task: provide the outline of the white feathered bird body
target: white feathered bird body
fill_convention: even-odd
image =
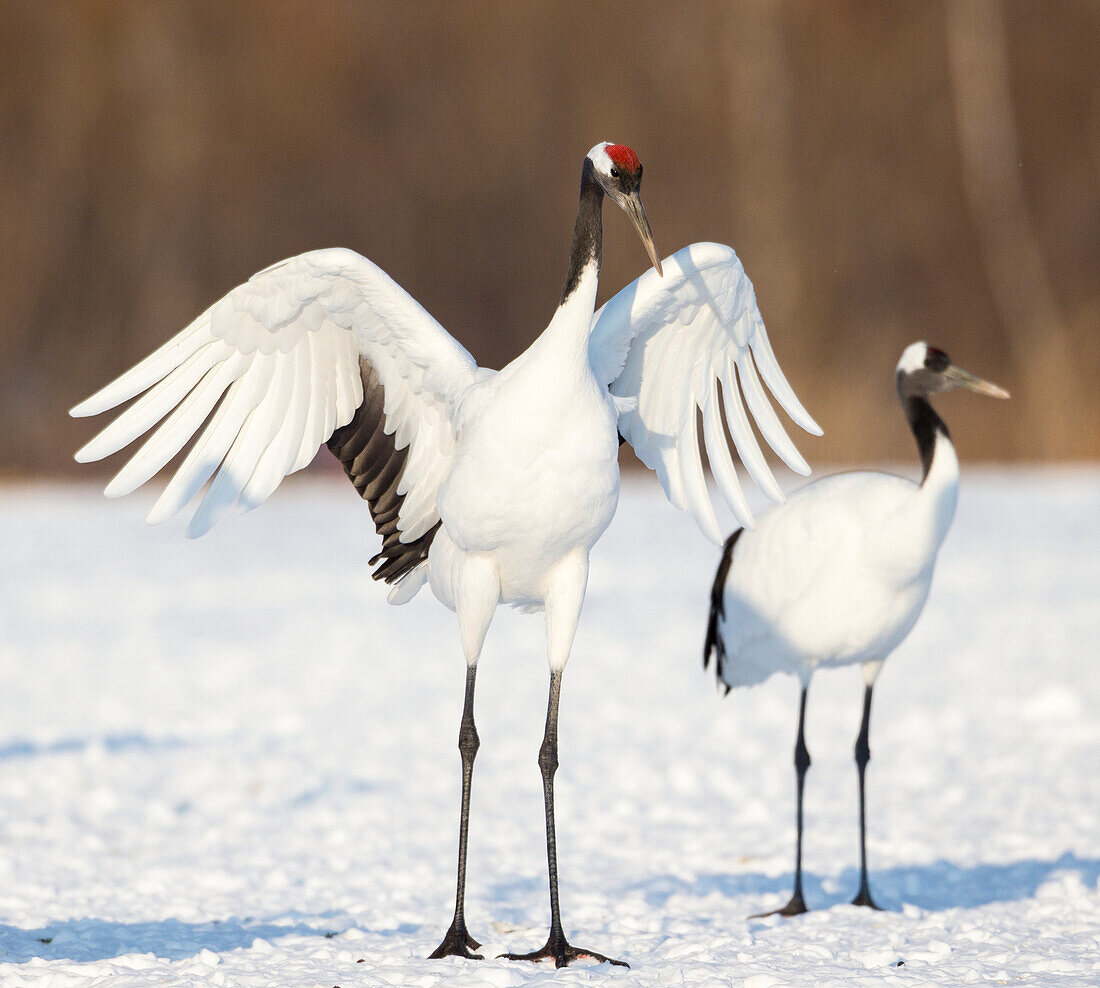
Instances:
[[[531,610],[543,607],[550,575],[563,559],[581,552],[585,557],[614,516],[619,492],[617,418],[609,391],[597,382],[588,358],[587,344],[596,287],[595,265],[538,340],[517,359],[476,386],[462,402],[456,416],[456,443],[452,468],[441,486],[437,503],[443,526],[433,543],[429,559],[433,592],[453,608],[463,567],[456,554],[490,554],[500,585],[500,601]]]
[[[882,472],[856,471],[823,478],[790,495],[786,503],[761,512],[755,530],[741,531],[732,550],[717,629],[724,652],[720,659],[720,678],[729,687],[755,685],[777,672],[790,672],[806,684],[816,668],[860,664],[871,681],[885,658],[908,635],[922,611],[930,589],[936,557],[953,519],[957,497],[958,463],[949,439],[939,438],[932,469],[922,485]]]

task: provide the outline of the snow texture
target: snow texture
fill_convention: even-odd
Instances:
[[[0,489],[2,604],[0,608],[0,985],[79,986],[578,985],[837,985],[1100,985],[1100,567],[1100,470],[964,471],[960,504],[922,620],[886,666],[876,690],[868,781],[871,885],[885,913],[847,906],[858,879],[855,743],[862,689],[858,669],[822,673],[814,681],[808,718],[806,898],[815,911],[794,920],[746,918],[785,902],[792,877],[796,683],[788,676],[723,698],[700,665],[708,592],[718,554],[645,476],[626,483],[618,518],[594,551],[589,593],[562,693],[558,821],[564,923],[573,942],[628,960],[632,969],[426,959],[448,925],[453,902],[460,763],[456,746],[464,670],[453,616],[425,594],[405,608],[389,607],[364,562],[376,548],[364,507],[348,485],[325,479],[291,482],[267,506],[191,543],[180,525],[146,528],[147,500],[105,501],[91,486]],[[488,956],[541,946],[548,915],[538,754],[548,680],[541,618],[499,610],[480,666],[467,915]]]

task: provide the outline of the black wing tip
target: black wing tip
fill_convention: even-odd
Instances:
[[[727,657],[724,642],[718,628],[719,620],[725,616],[724,599],[725,586],[732,563],[734,548],[744,529],[740,528],[733,532],[725,542],[710,594],[710,606],[707,629],[703,652],[703,670],[709,669],[712,654],[715,660],[715,672],[718,682],[726,686],[726,695],[730,690],[729,684],[724,684],[723,673]]]
[[[426,559],[432,542],[441,523],[437,522],[431,529],[418,539],[408,543],[400,543],[392,548],[385,548],[369,561],[372,566],[381,560],[381,564],[372,574],[372,579],[391,584],[398,582]]]
[[[336,430],[327,442],[328,449],[340,462],[357,492],[367,503],[377,532],[383,539],[382,549],[370,559],[368,565],[375,568],[371,578],[390,584],[398,582],[427,558],[431,544],[440,526],[439,522],[418,538],[407,543],[401,542],[398,520],[406,496],[397,493],[410,448],[396,449],[393,438],[384,432],[384,394],[378,375],[368,361],[360,357],[360,370],[363,387],[363,401],[348,424]]]

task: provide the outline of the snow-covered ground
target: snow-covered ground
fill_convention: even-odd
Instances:
[[[722,699],[699,657],[716,552],[664,500],[651,476],[629,480],[617,519],[594,553],[588,599],[563,689],[558,815],[564,922],[572,941],[627,960],[632,969],[427,960],[452,910],[459,780],[456,744],[464,672],[453,617],[426,594],[404,609],[387,607],[364,562],[374,543],[363,504],[335,478],[290,483],[257,513],[227,521],[198,543],[141,523],[148,500],[105,501],[91,486],[0,489],[0,985],[23,986],[271,985],[275,986],[609,984],[625,985],[1100,985],[1100,469],[965,472],[960,507],[923,620],[886,667],[876,691],[869,786],[871,879],[883,914],[847,906],[858,877],[854,744],[862,689],[856,669],[817,678],[808,719],[806,896],[815,911],[795,920],[745,918],[785,902],[792,875],[796,683],[786,678]],[[499,611],[481,665],[467,916],[489,955],[541,946],[548,918],[538,753],[547,681],[541,618]]]

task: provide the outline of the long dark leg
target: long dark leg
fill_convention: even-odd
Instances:
[[[503,954],[506,959],[535,961],[552,957],[559,969],[579,958],[589,958],[622,966],[629,966],[625,962],[609,958],[593,951],[574,947],[567,942],[561,923],[558,888],[554,799],[554,776],[558,766],[557,739],[558,711],[562,671],[552,671],[545,732],[539,755],[539,765],[542,773],[546,822],[546,834],[551,913],[551,925],[547,943],[540,949],[528,954]]]
[[[482,945],[471,937],[467,930],[464,914],[464,902],[470,801],[473,763],[480,744],[473,716],[473,705],[476,674],[476,664],[467,667],[464,707],[459,737],[459,747],[462,763],[462,792],[456,901],[454,917],[451,925],[439,946],[429,957],[435,959],[451,955],[482,960],[480,955],[470,953],[470,948],[476,949]]]
[[[861,728],[855,746],[855,758],[858,770],[859,786],[860,846],[861,869],[859,890],[851,904],[867,906],[874,909],[880,909],[872,899],[869,888],[866,848],[865,776],[866,766],[870,759],[869,738],[869,725],[873,686],[867,685],[865,689]]]
[[[760,914],[749,918],[759,918],[770,915],[779,915],[787,917],[799,915],[808,911],[803,898],[802,879],[803,805],[804,780],[806,772],[811,764],[811,759],[805,743],[804,726],[808,687],[803,687],[801,694],[798,733],[794,754],[797,784],[796,822],[797,828],[794,886],[791,898],[785,906],[767,913]]]

